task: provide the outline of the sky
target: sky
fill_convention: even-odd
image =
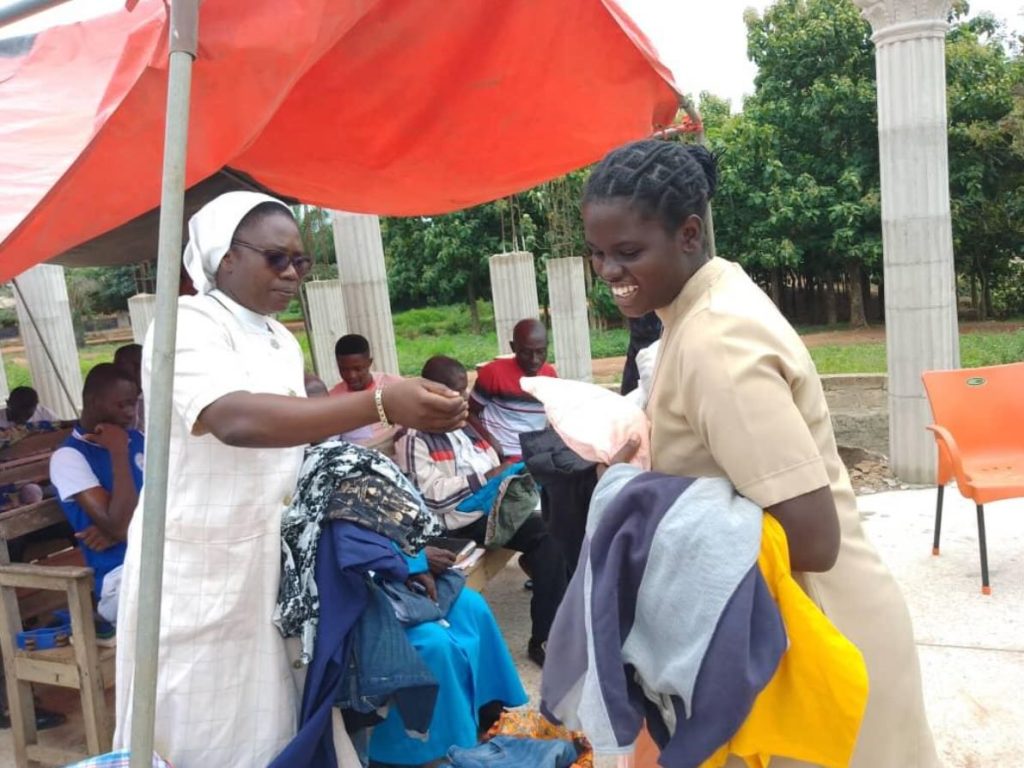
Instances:
[[[746,57],[746,30],[743,20],[744,10],[751,7],[760,12],[771,3],[766,0],[713,0],[699,4],[677,0],[619,0],[620,4],[646,33],[657,49],[661,58],[674,72],[678,86],[685,92],[696,96],[705,90],[730,100],[734,111],[741,109],[743,95],[752,93],[756,68]],[[987,12],[1009,23],[1010,29],[1024,31],[1024,0],[970,0],[971,14]]]
[[[756,69],[746,56],[746,41],[743,14],[748,7],[760,11],[770,4],[767,0],[715,0],[700,4],[678,0],[618,0],[653,42],[663,60],[673,71],[678,85],[686,92],[695,95],[705,90],[730,100],[735,111],[741,107],[743,96],[752,92]],[[66,4],[9,27],[0,29],[0,38],[37,31],[46,27],[104,13],[122,6],[125,0],[71,0]],[[1009,23],[1011,29],[1024,31],[1024,0],[971,0],[971,13],[988,12]],[[0,0],[0,7],[10,4],[11,0]]]

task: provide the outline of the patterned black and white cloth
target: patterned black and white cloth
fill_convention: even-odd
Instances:
[[[284,637],[301,637],[301,662],[307,665],[312,658],[320,608],[315,576],[315,565],[322,524],[326,519],[343,519],[387,536],[409,554],[419,551],[428,540],[443,533],[440,523],[424,504],[419,494],[397,465],[378,451],[337,440],[310,446],[304,458],[292,503],[282,515],[282,562],[280,588],[273,620]]]

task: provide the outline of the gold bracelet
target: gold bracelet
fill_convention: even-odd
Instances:
[[[378,386],[374,393],[374,402],[380,422],[385,428],[390,428],[392,425],[388,418],[383,405],[383,386]]]

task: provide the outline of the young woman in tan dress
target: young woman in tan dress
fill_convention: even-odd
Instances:
[[[685,476],[725,476],[742,493],[777,518],[787,533],[794,576],[835,625],[862,651],[869,673],[869,700],[852,764],[857,768],[928,768],[939,765],[923,704],[920,671],[908,610],[900,590],[863,532],[849,478],[837,452],[830,416],[816,369],[801,339],[771,301],[736,263],[709,257],[704,220],[716,181],[715,159],[703,148],[647,139],[613,150],[594,170],[584,192],[582,215],[593,268],[609,287],[622,313],[635,318],[655,309],[665,325],[646,411],[651,419],[653,470]],[[788,768],[806,764],[779,758],[772,768]],[[734,757],[728,766],[743,765]]]

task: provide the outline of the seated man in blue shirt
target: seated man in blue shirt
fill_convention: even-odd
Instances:
[[[69,437],[53,454],[50,465],[50,480],[57,490],[62,508],[80,541],[87,565],[93,568],[95,576],[95,595],[100,601],[100,615],[108,621],[115,622],[117,601],[115,583],[119,583],[119,574],[125,555],[127,530],[136,506],[143,477],[144,435],[130,427],[135,418],[138,388],[131,376],[111,363],[96,365],[87,375],[83,390],[83,408],[80,420]],[[109,589],[104,590],[104,583],[110,577]]]

